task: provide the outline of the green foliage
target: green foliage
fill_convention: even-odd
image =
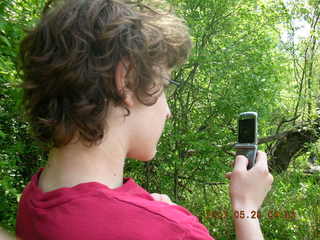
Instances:
[[[293,170],[278,176],[276,176],[270,196],[266,201],[262,210],[267,213],[271,212],[271,215],[266,217],[261,221],[265,234],[266,239],[316,239],[320,236],[318,231],[320,211],[319,202],[320,191],[317,185],[319,184],[320,179],[320,175],[304,175],[301,171]],[[279,217],[276,213],[280,213]]]
[[[37,6],[35,1],[11,1],[5,0],[0,2],[0,93],[0,204],[0,224],[12,232],[15,230],[15,222],[18,199],[24,187],[29,180],[31,175],[41,164],[41,154],[40,150],[36,148],[28,133],[28,125],[20,115],[19,102],[21,98],[21,93],[16,87],[19,82],[16,70],[16,57],[18,49],[18,43],[22,36],[24,24],[33,17]]]
[[[320,209],[319,200],[320,190],[318,186],[320,179],[320,175],[306,175],[298,171],[290,171],[280,175],[276,176],[274,182],[273,187],[264,203],[263,207],[260,210],[260,222],[265,239],[272,239],[276,240],[289,239],[318,239],[319,235],[318,228],[320,221],[319,217]],[[194,214],[207,226],[210,232],[216,239],[227,240],[235,239],[235,235],[233,228],[231,205],[228,195],[228,185],[219,185],[207,186],[206,192],[201,185],[192,189],[192,193],[188,193],[188,201],[183,205],[189,209],[192,209]],[[251,213],[250,217],[255,217],[255,213]]]

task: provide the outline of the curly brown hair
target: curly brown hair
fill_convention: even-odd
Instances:
[[[69,143],[77,132],[80,140],[90,146],[97,144],[103,139],[109,103],[111,101],[117,106],[123,106],[127,111],[127,116],[131,113],[123,102],[125,95],[117,90],[115,80],[115,70],[118,63],[126,58],[130,64],[128,71],[134,81],[127,82],[127,87],[132,90],[139,101],[148,106],[153,105],[158,99],[152,95],[163,90],[163,86],[159,82],[161,72],[154,67],[162,66],[170,69],[185,62],[190,52],[191,46],[191,40],[185,22],[171,11],[164,11],[162,1],[150,0],[142,5],[142,1],[108,0],[59,0],[47,5],[43,12],[42,17],[34,27],[25,30],[26,34],[20,44],[19,67],[22,71],[21,77],[24,81],[19,85],[23,90],[22,104],[26,118],[31,127],[31,133],[41,147],[47,150],[53,147],[60,147]],[[150,91],[156,86],[162,86],[150,95]]]

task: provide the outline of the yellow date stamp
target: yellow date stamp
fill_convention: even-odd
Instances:
[[[237,210],[233,211],[227,210],[215,210],[207,211],[205,215],[206,220],[207,219],[211,218],[218,219],[224,219],[232,217],[236,219],[260,219],[264,217],[271,219],[281,218],[284,219],[291,220],[295,220],[297,216],[296,212],[293,210],[280,210],[272,209],[262,213],[261,211],[251,210]]]

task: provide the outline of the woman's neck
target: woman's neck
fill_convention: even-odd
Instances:
[[[57,149],[57,148],[52,149],[49,154],[48,162],[41,175],[39,181],[39,187],[45,192],[51,191],[63,187],[72,187],[81,183],[92,182],[98,182],[108,186],[111,189],[117,188],[123,184],[123,176],[124,164],[126,155],[124,150],[119,146],[113,146],[105,147],[105,144],[89,148],[85,147],[79,143]]]

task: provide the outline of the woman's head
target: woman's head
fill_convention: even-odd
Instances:
[[[162,91],[163,82],[167,80],[167,76],[162,76],[171,69],[185,61],[191,49],[191,40],[186,26],[182,20],[171,13],[163,11],[159,6],[164,6],[162,1],[155,1],[149,0],[145,6],[142,1],[82,0],[60,0],[53,3],[43,15],[37,25],[28,31],[20,46],[20,66],[23,71],[23,81],[21,85],[24,91],[23,104],[35,137],[47,147],[59,147],[67,144],[72,140],[76,133],[89,145],[96,144],[103,138],[108,110],[110,103],[125,108],[128,116],[130,112],[125,103],[126,91],[122,91],[117,86],[115,79],[116,68],[121,62],[126,68],[126,75],[125,88],[133,92],[138,101],[147,106],[155,104]]]

